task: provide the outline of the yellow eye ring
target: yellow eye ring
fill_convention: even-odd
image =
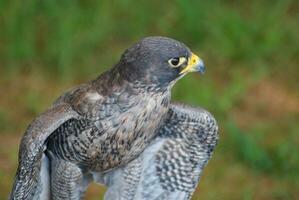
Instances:
[[[175,68],[178,67],[187,61],[188,60],[184,57],[174,57],[176,58],[172,58],[168,60],[168,62],[170,65],[170,66]]]

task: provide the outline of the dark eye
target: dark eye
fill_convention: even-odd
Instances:
[[[185,63],[187,59],[184,57],[174,57],[176,58],[172,58],[168,61],[172,68],[173,67],[177,67],[184,63],[184,61]]]
[[[173,66],[177,66],[179,64],[179,60],[181,59],[178,58],[172,58],[170,61],[170,62]]]

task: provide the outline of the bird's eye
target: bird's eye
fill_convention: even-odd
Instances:
[[[172,58],[168,61],[172,68],[173,67],[178,67],[185,62],[186,62],[187,59],[184,57],[174,57],[176,58]]]
[[[173,59],[169,59],[171,60],[169,61],[172,66],[177,66],[179,63],[179,58],[171,58]]]

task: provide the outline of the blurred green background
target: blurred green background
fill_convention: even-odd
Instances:
[[[120,1],[72,0],[0,0],[0,164],[0,199],[6,199],[11,187],[17,165],[17,154],[20,138],[30,121],[49,106],[63,91],[72,86],[94,78],[117,62],[123,50],[144,36],[159,35],[172,37],[185,43],[204,59],[208,72],[203,76],[191,74],[178,82],[173,91],[173,99],[194,105],[199,105],[209,110],[218,120],[220,128],[220,140],[213,157],[206,169],[193,199],[246,199],[299,199],[299,57],[299,1],[294,0],[252,1],[216,0],[206,1],[164,0],[141,1],[125,0]],[[93,184],[88,191],[88,199],[99,199],[105,189]]]

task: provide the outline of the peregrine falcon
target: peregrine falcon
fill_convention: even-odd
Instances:
[[[141,40],[125,51],[117,64],[110,70],[104,73],[94,80],[71,89],[59,97],[49,109],[33,120],[27,129],[21,141],[19,153],[19,164],[11,194],[9,199],[81,199],[88,184],[95,174],[108,172],[125,165],[140,155],[143,151],[154,139],[165,126],[169,120],[170,107],[173,106],[170,102],[171,89],[175,83],[187,73],[195,71],[204,72],[204,66],[202,60],[194,54],[183,44],[175,40],[164,37],[149,37]],[[192,125],[184,127],[192,130]]]

